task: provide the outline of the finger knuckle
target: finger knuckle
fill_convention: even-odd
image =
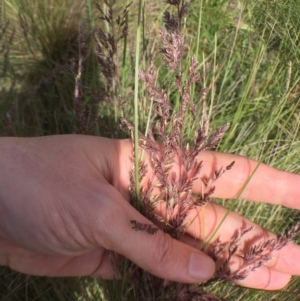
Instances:
[[[165,233],[161,233],[163,234],[159,235],[158,242],[156,245],[156,249],[154,255],[154,261],[156,266],[163,270],[164,269],[168,266],[169,266],[172,260],[172,256],[171,256],[173,241],[171,237],[167,234]]]

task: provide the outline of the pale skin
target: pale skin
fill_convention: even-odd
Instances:
[[[130,219],[145,223],[151,223],[133,208],[128,202],[129,171],[131,167],[130,157],[133,151],[130,140],[113,140],[99,137],[68,135],[31,138],[0,138],[0,265],[8,266],[14,270],[31,275],[52,276],[95,276],[109,279],[113,277],[113,272],[108,255],[110,250],[128,258],[144,269],[164,279],[189,283],[206,281],[213,276],[215,268],[213,261],[201,251],[202,243],[203,223],[207,235],[212,233],[226,213],[226,209],[213,203],[206,204],[204,216],[193,210],[188,217],[194,220],[181,242],[172,239],[162,231],[158,231],[154,236],[142,231],[135,231],[131,228]],[[243,191],[241,197],[250,200],[300,209],[300,175],[277,170],[261,163],[252,179]],[[216,182],[215,197],[231,199],[236,197],[258,163],[245,157],[213,152],[204,152],[198,157],[205,162],[200,177],[210,176],[212,171],[235,161],[235,166]],[[288,283],[292,275],[300,275],[300,247],[295,244],[291,244],[274,254],[272,260],[244,280],[236,283],[248,287],[271,290],[282,288]],[[225,241],[231,238],[235,229],[250,227],[254,223],[231,211],[217,234]],[[271,238],[275,235],[257,225],[247,235],[247,239]],[[201,178],[195,182],[193,190],[201,194]],[[240,259],[236,255],[235,262]]]

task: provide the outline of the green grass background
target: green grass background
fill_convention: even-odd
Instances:
[[[192,2],[183,26],[183,32],[189,46],[186,61],[194,54],[201,63],[200,73],[204,73],[205,63],[209,62],[211,66],[204,84],[210,91],[204,103],[200,103],[195,88],[194,101],[197,105],[197,119],[188,118],[185,130],[185,137],[188,142],[200,123],[203,107],[209,113],[211,131],[230,121],[231,126],[224,138],[219,150],[249,157],[288,171],[299,173],[300,141],[300,108],[299,104],[300,78],[299,64],[300,56],[300,21],[299,17],[300,5],[299,0],[261,0],[253,1],[199,0]],[[70,70],[70,60],[78,56],[78,31],[84,19],[88,31],[100,27],[107,31],[111,29],[98,18],[99,14],[91,0],[1,0],[1,32],[0,89],[0,135],[31,136],[72,133],[78,132],[78,115],[74,107],[74,75]],[[60,300],[105,300],[110,301],[123,300],[121,284],[110,282],[100,283],[89,278],[73,279],[53,279],[27,276],[13,272],[6,268],[0,268],[0,300]],[[125,101],[124,108],[102,102],[84,88],[82,102],[87,111],[87,123],[90,134],[124,138],[124,133],[119,130],[119,117],[124,116],[133,122],[134,110],[133,98],[136,30],[138,3],[134,0],[129,12],[129,33],[125,50],[123,39],[119,43],[118,54],[121,79],[120,90]],[[158,50],[161,45],[158,34],[166,4],[162,1],[154,0],[144,6],[140,48],[140,68],[146,68],[151,53],[158,65],[160,84],[168,87],[170,98],[175,106],[178,99],[174,93],[169,71],[161,65]],[[277,233],[281,233],[299,219],[299,212],[280,207],[237,200],[231,202],[218,200],[222,204],[231,206],[252,220]],[[239,287],[232,284],[215,284],[207,289],[228,300],[300,300],[299,278],[295,277],[288,286],[279,292],[266,292]],[[94,39],[88,38],[86,42],[84,69],[81,79],[82,86],[97,90],[104,80],[97,62]],[[145,130],[151,101],[145,97],[140,83],[139,95],[140,129]],[[96,123],[92,116],[96,115],[113,131],[109,133]],[[121,14],[125,1],[115,1],[115,15]]]

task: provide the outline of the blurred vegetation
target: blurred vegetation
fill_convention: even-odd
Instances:
[[[185,128],[186,140],[190,140],[201,119],[203,109],[209,113],[211,131],[229,121],[231,125],[219,150],[247,156],[284,170],[299,173],[300,141],[299,137],[300,115],[299,97],[300,89],[299,59],[300,55],[300,20],[298,16],[300,5],[298,0],[256,1],[201,0],[192,2],[183,28],[188,47],[187,60],[194,54],[202,64],[201,73],[205,72],[206,62],[210,64],[207,80],[202,85],[211,89],[204,103],[198,101],[197,86],[194,92],[194,101],[197,105],[196,120],[190,118]],[[126,39],[119,40],[116,60],[120,80],[112,103],[102,94],[107,85],[98,62],[96,30],[100,28],[113,34],[116,27],[112,28],[99,18],[99,11],[91,0],[1,0],[0,25],[1,60],[0,65],[0,135],[31,136],[72,133],[81,133],[84,127],[89,134],[123,138],[124,134],[119,127],[119,117],[123,116],[133,121],[133,108],[135,33],[137,6],[135,2],[130,7],[128,17],[129,34]],[[0,271],[0,300],[79,300],[123,300],[119,283],[101,282],[89,279],[54,279],[24,276],[3,267]],[[160,46],[159,33],[166,4],[161,1],[154,0],[144,5],[140,67],[144,69],[152,56],[157,64],[161,85],[165,86],[175,107],[178,100],[172,93],[173,89],[168,70],[162,66],[158,55]],[[229,206],[278,234],[299,219],[299,212],[271,205],[250,203],[243,200],[232,201],[218,200],[222,204]],[[265,292],[243,288],[230,284],[215,284],[207,289],[228,300],[300,300],[299,279],[295,277],[287,288],[279,292]],[[144,131],[150,109],[150,102],[144,94],[143,85],[139,87],[140,129]],[[74,98],[75,82],[80,52],[84,59],[80,85],[82,92],[79,100]],[[123,12],[125,1],[115,1],[114,10],[115,18]],[[104,3],[99,0],[99,6],[106,10]],[[81,126],[82,119],[86,123]]]

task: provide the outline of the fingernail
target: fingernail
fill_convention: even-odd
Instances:
[[[207,255],[199,253],[192,253],[190,258],[189,267],[189,273],[191,277],[195,278],[195,280],[205,281],[213,277],[213,276],[215,272],[215,264],[212,259],[207,256]]]

